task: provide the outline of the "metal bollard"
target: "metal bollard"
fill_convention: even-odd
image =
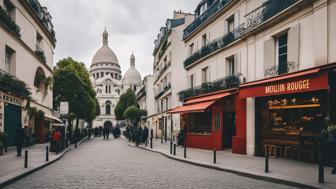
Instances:
[[[323,162],[324,158],[320,155],[319,156],[318,168],[319,172],[318,177],[318,182],[320,183],[324,183],[324,160]]]
[[[186,158],[186,145],[184,143],[184,158]]]
[[[46,146],[46,161],[49,161],[49,148],[50,147]]]
[[[163,144],[163,138],[161,136],[161,144]]]
[[[172,154],[172,150],[173,146],[172,141],[170,141],[170,154]]]
[[[214,153],[213,156],[213,163],[216,164],[216,149],[212,152]]]
[[[173,148],[174,146],[173,151],[173,155],[176,155],[176,144],[174,144]]]
[[[28,166],[28,150],[25,150],[24,164],[24,168],[27,168]]]
[[[152,150],[153,146],[153,141],[152,143],[153,138],[151,136],[150,143],[150,147]]]
[[[269,157],[268,153],[266,153],[265,158],[265,173],[269,173]]]
[[[77,148],[77,140],[75,143],[75,148]]]

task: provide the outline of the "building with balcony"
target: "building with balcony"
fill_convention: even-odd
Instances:
[[[140,109],[147,110],[147,115],[141,118],[141,125],[142,127],[147,126],[148,130],[153,129],[154,138],[156,135],[157,137],[158,130],[157,126],[154,121],[155,112],[154,109],[154,103],[155,103],[153,87],[154,79],[153,75],[149,75],[145,76],[142,83],[142,87],[137,91],[136,98],[137,102],[139,105]]]
[[[42,7],[37,0],[0,0],[0,66],[2,82],[0,89],[0,131],[8,133],[8,145],[14,145],[14,136],[16,127],[20,123],[24,126],[31,142],[45,143],[45,132],[51,129],[52,124],[56,119],[59,123],[58,119],[52,116],[53,104],[50,78],[52,74],[54,49],[56,44],[55,32],[51,20],[52,18],[46,7]],[[4,78],[11,78],[24,81],[32,94],[30,97],[23,95],[18,90],[22,87],[16,82],[11,82],[11,87],[5,87],[6,81]],[[29,108],[26,104],[30,104]]]
[[[331,79],[335,77],[334,62],[336,62],[336,0],[305,1],[301,0],[268,0],[264,1],[244,0],[206,0],[200,2],[195,11],[195,20],[185,29],[183,38],[187,51],[186,57],[183,64],[187,74],[188,88],[178,93],[184,105],[169,112],[182,114],[181,125],[187,129],[187,146],[211,149],[221,149],[232,148],[233,153],[253,155],[264,155],[265,149],[269,149],[274,155],[284,151],[299,159],[300,153],[307,154],[313,162],[316,158],[316,152],[312,140],[320,131],[321,127],[313,128],[312,125],[322,125],[321,120],[326,116],[335,116],[335,82]],[[304,144],[300,143],[304,134]]]
[[[181,62],[183,62],[185,56],[183,38],[183,31],[188,24],[193,20],[194,16],[191,14],[179,12],[174,12],[173,19],[167,19],[165,27],[161,28],[157,38],[154,43],[154,50],[153,54],[154,58],[153,70],[154,80],[155,116],[152,118],[155,124],[155,128],[159,128],[157,134],[160,138],[160,135],[166,139],[172,137],[172,131],[179,131],[179,114],[173,117],[175,125],[171,126],[171,115],[165,113],[169,110],[181,104],[180,103],[177,94],[177,92],[185,88],[187,84],[185,78],[180,76],[186,75]]]

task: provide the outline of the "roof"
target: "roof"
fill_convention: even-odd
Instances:
[[[118,61],[118,60],[115,54],[112,50],[108,45],[103,45],[95,54],[92,61],[92,64],[101,63],[106,63],[106,62],[110,63],[114,63],[119,64]]]

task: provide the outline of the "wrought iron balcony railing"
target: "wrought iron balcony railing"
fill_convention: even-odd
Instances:
[[[212,5],[202,14],[195,19],[184,31],[183,38],[185,38],[187,37],[196,30],[199,26],[210,18],[225,7],[231,0],[219,0]]]
[[[161,97],[163,95],[170,89],[171,89],[171,84],[169,83],[170,84],[166,84],[168,85],[164,87],[162,91],[161,91],[155,95],[155,99],[157,99]]]
[[[189,66],[195,62],[212,53],[230,44],[239,38],[244,33],[245,29],[244,24],[241,24],[241,25],[237,27],[232,31],[221,37],[216,39],[203,47],[198,51],[194,53],[184,61],[184,66],[185,68]]]
[[[205,94],[222,90],[239,87],[240,84],[244,82],[244,79],[240,73],[238,73],[233,75],[227,76],[211,82],[203,83],[202,85],[184,90],[179,92],[178,94],[181,101],[186,100],[184,99],[188,98]]]
[[[246,26],[245,24],[246,30],[248,30],[254,27],[267,20],[275,15],[279,13],[283,10],[287,8],[297,2],[299,0],[269,0],[265,2],[261,6],[256,9],[245,15],[246,21]]]
[[[12,19],[8,14],[4,8],[0,6],[0,24],[2,23],[4,26],[8,28],[8,30],[12,31],[13,32],[18,36],[20,37],[20,28]]]
[[[287,62],[287,63],[276,65],[269,68],[267,68],[264,70],[264,74],[265,78],[267,78],[277,76],[283,74],[292,72],[298,70],[299,64],[295,62]]]
[[[13,75],[5,71],[0,69],[0,89],[9,93],[12,93],[19,96],[24,97],[28,99],[31,99],[31,94],[29,86],[23,81],[17,78]]]
[[[37,16],[48,31],[51,35],[54,41],[56,41],[54,27],[53,29],[53,24],[51,22],[51,17],[47,11],[42,7],[38,1],[39,0],[27,0],[27,2],[29,5],[34,11]]]
[[[36,47],[35,54],[45,63],[46,62],[46,58],[45,53],[42,48],[40,48],[37,44]]]

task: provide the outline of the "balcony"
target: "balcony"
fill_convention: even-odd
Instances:
[[[223,48],[232,43],[236,40],[241,37],[241,36],[245,31],[245,29],[244,24],[241,24],[241,25],[237,27],[232,31],[221,37],[216,39],[203,47],[198,51],[193,54],[184,61],[184,68],[186,68],[193,64],[195,62],[205,57],[222,48]]]
[[[199,26],[208,20],[214,15],[224,8],[231,0],[219,0],[216,2],[206,10],[203,14],[199,16],[184,30],[183,37],[184,39],[191,35]]]
[[[157,72],[156,76],[154,80],[154,83],[156,83],[164,72],[170,67],[171,63],[169,61],[166,65],[165,63],[165,66]]]
[[[44,52],[37,44],[36,47],[35,54],[39,57],[42,62],[46,63],[46,57]]]
[[[297,2],[298,0],[269,0],[265,2],[261,6],[256,9],[245,15],[246,23],[245,28],[246,26],[246,30],[249,30],[264,22],[277,14],[289,7]]]
[[[29,88],[26,83],[20,80],[14,76],[9,73],[4,71],[0,69],[0,89],[3,91],[5,91],[11,94],[11,93],[17,95],[21,97],[24,97],[28,99],[31,99],[31,93]]]
[[[284,63],[270,67],[264,70],[264,74],[265,78],[267,78],[277,76],[283,74],[292,72],[298,70],[299,66],[298,63],[294,62],[286,62],[288,63]]]
[[[42,7],[38,1],[39,0],[26,0],[29,5],[35,13],[38,18],[39,18],[41,22],[48,31],[55,43],[55,40],[56,42],[54,27],[53,29],[53,24],[51,22],[51,18],[50,14],[46,11],[46,9]]]
[[[217,80],[211,82],[203,83],[202,85],[184,90],[179,92],[178,94],[181,101],[183,101],[188,98],[201,95],[210,93],[222,90],[233,88],[237,88],[243,81],[244,83],[244,79],[242,79],[242,74],[238,73],[238,74],[231,75]]]
[[[8,30],[12,32],[19,37],[20,37],[20,28],[12,19],[8,14],[4,8],[0,6],[0,24],[4,25]]]
[[[156,94],[155,95],[155,99],[157,99],[164,95],[167,91],[171,89],[171,84],[169,83],[168,85],[164,87],[162,91]]]

